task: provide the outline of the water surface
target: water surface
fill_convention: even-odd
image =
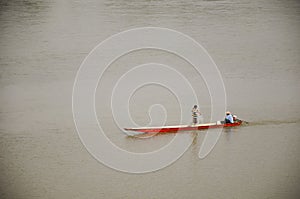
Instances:
[[[299,67],[300,39],[299,18],[300,4],[296,1],[255,1],[245,0],[237,2],[228,0],[212,1],[122,1],[118,0],[106,1],[23,1],[14,0],[0,2],[0,54],[1,74],[0,82],[1,94],[0,99],[1,171],[1,198],[213,198],[299,198],[299,170],[300,166],[299,145],[300,138]],[[197,155],[206,132],[190,133],[195,137],[193,143],[186,153],[176,162],[163,170],[141,175],[136,175],[119,172],[102,165],[89,154],[81,143],[74,126],[71,105],[72,88],[76,73],[82,61],[92,48],[111,35],[127,29],[144,26],[156,26],[174,29],[189,35],[204,46],[217,64],[223,77],[226,89],[228,109],[249,121],[251,125],[224,131],[212,152],[202,161]],[[190,65],[173,55],[158,51],[146,50],[130,54],[112,64],[104,77],[104,91],[108,93],[113,83],[124,71],[132,66],[150,61],[172,65],[188,78],[192,83],[198,85],[196,91],[200,101],[200,108],[208,122],[210,114],[210,99],[203,79],[195,74]],[[174,134],[156,136],[150,139],[128,138],[118,130],[111,120],[106,95],[97,92],[96,110],[99,118],[104,125],[109,138],[117,145],[130,151],[143,152],[153,150],[163,146],[173,138]],[[158,102],[166,106],[169,124],[175,123],[178,119],[179,110],[174,96],[159,87],[149,86],[136,93],[131,104],[132,114],[139,124],[143,125],[150,121],[146,112],[150,104]]]

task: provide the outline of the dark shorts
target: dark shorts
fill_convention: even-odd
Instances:
[[[225,118],[225,123],[231,123],[229,119]]]
[[[199,123],[198,122],[197,118],[193,118],[193,123],[195,124]]]

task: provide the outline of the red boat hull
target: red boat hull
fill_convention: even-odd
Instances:
[[[129,131],[133,131],[147,133],[165,133],[182,131],[186,131],[203,130],[211,128],[216,128],[231,127],[240,126],[242,123],[242,121],[237,121],[239,122],[232,123],[220,124],[216,123],[204,124],[188,126],[187,125],[179,126],[173,126],[157,127],[153,127],[145,128],[147,127],[141,128],[126,128],[123,130]]]

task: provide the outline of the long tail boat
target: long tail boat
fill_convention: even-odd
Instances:
[[[216,128],[231,127],[240,126],[243,122],[242,120],[238,120],[233,123],[225,123],[218,121],[214,123],[199,124],[191,125],[180,125],[170,126],[152,127],[148,127],[128,128],[124,128],[125,131],[138,132],[149,134],[154,133],[167,133],[172,132],[174,133],[182,131],[186,131],[203,130],[211,128]]]

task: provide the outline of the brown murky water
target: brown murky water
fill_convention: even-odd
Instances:
[[[300,4],[296,1],[255,1],[245,0],[237,2],[228,0],[220,1],[110,1],[13,1],[0,1],[0,53],[1,75],[0,82],[1,94],[0,98],[1,174],[1,198],[257,198],[299,198],[300,170],[299,146],[300,136],[300,78],[300,33],[299,23],[300,17]],[[204,46],[217,64],[225,82],[228,108],[251,123],[247,126],[224,131],[212,152],[204,160],[198,159],[198,152],[206,132],[195,134],[194,142],[184,155],[173,164],[159,171],[146,174],[129,174],[116,171],[105,166],[94,159],[87,151],[80,141],[75,128],[72,115],[72,88],[76,73],[82,61],[92,48],[111,35],[127,29],[144,26],[156,26],[174,29],[189,35]],[[200,99],[200,107],[207,121],[209,117],[209,99],[205,86],[199,77],[195,77],[189,65],[173,55],[157,51],[146,50],[130,54],[114,63],[104,77],[103,82],[118,78],[126,67],[151,61],[176,66],[195,84],[200,83],[196,91]],[[128,138],[112,125],[107,110],[111,109],[102,103],[101,93],[96,93],[97,102],[96,107],[99,119],[104,123],[109,138],[117,145],[130,151],[142,152],[156,149],[169,142],[174,135],[162,135],[147,139]],[[148,95],[137,92],[131,107],[133,117],[142,125],[147,124],[149,118],[145,112],[155,99],[159,99],[159,103],[166,105],[169,124],[178,119],[178,111],[174,97],[160,88],[148,86],[144,88]],[[107,90],[112,87],[108,84],[104,84]]]

